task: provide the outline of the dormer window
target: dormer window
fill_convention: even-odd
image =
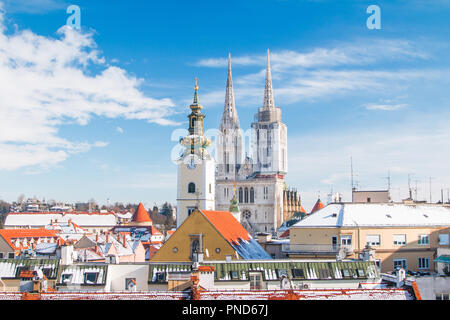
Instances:
[[[84,275],[84,283],[87,284],[96,284],[99,273],[97,272],[86,272]]]

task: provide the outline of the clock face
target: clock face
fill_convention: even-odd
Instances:
[[[188,169],[193,170],[195,170],[197,168],[197,164],[195,159],[194,156],[191,156],[185,160],[185,163]]]

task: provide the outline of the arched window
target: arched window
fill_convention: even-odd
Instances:
[[[249,202],[249,196],[248,189],[246,186],[244,195],[245,203],[247,203]]]
[[[243,203],[243,190],[241,186],[239,189],[239,203]]]
[[[189,183],[188,188],[188,193],[195,193],[196,191],[195,183]]]
[[[254,193],[254,189],[255,188],[251,187],[250,192],[250,203],[254,203],[255,194]]]

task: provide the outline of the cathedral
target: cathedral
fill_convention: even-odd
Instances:
[[[198,100],[198,87],[196,82],[193,104],[189,107],[192,111],[189,117],[189,134],[179,141],[184,150],[178,161],[177,224],[178,228],[196,208],[208,210],[231,211],[244,227],[252,234],[259,232],[275,233],[280,225],[301,209],[300,198],[296,190],[289,190],[284,182],[288,169],[287,126],[281,121],[281,109],[275,106],[272,82],[269,51],[267,51],[267,65],[263,106],[259,109],[251,126],[251,133],[248,153],[245,149],[245,140],[240,125],[236,107],[232,79],[231,56],[228,60],[228,73],[224,109],[216,142],[216,160],[211,156],[207,149],[211,144],[211,140],[204,134],[204,116],[201,111],[202,107]]]
[[[228,61],[228,74],[226,88],[225,105],[216,142],[216,156],[217,160],[216,177],[216,191],[215,204],[217,210],[228,210],[232,198],[236,194],[241,212],[241,223],[250,233],[263,232],[275,233],[282,223],[300,210],[300,199],[297,191],[287,189],[285,179],[288,169],[287,127],[282,121],[280,108],[275,106],[270,63],[270,55],[267,51],[267,65],[263,106],[259,109],[251,126],[250,148],[249,152],[244,154],[245,145],[235,103],[230,55]]]

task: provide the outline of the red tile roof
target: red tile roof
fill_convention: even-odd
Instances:
[[[232,243],[239,244],[241,238],[242,239],[247,241],[251,238],[248,233],[242,225],[234,217],[230,212],[220,211],[211,211],[201,210],[201,212],[213,225],[225,238],[228,242]]]
[[[16,247],[12,240],[12,239],[37,238],[54,238],[61,243],[65,242],[58,236],[58,231],[54,230],[48,230],[44,228],[38,229],[0,229],[0,236],[4,238],[7,243],[14,249],[21,249]]]
[[[142,203],[141,202],[133,215],[131,220],[134,222],[152,222],[152,221],[148,213],[145,209]]]
[[[305,213],[303,214],[307,214],[306,210],[303,208],[303,206],[300,207],[300,212]]]
[[[311,213],[313,213],[323,208],[324,208],[324,206],[320,199],[321,198],[319,198],[311,211]]]
[[[290,236],[290,229],[287,230],[280,235],[280,238],[286,238]]]

